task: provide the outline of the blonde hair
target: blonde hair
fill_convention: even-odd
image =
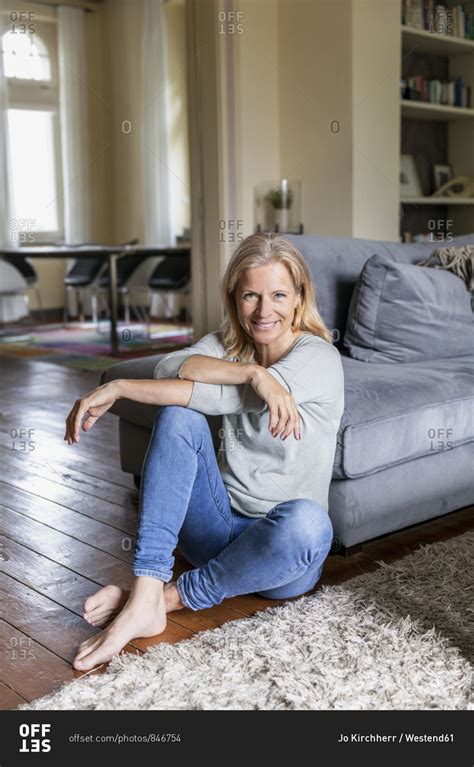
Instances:
[[[264,266],[274,262],[284,264],[290,275],[299,300],[291,326],[294,330],[305,331],[320,337],[329,343],[333,343],[332,335],[318,311],[316,304],[316,295],[311,275],[305,259],[297,248],[280,234],[272,232],[264,232],[250,235],[241,242],[231,257],[221,281],[221,293],[226,315],[219,328],[221,339],[228,356],[236,357],[242,362],[255,362],[255,348],[253,340],[240,324],[236,307],[235,290],[240,277],[246,269]]]

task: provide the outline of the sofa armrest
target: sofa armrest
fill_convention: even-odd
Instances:
[[[149,405],[125,399],[119,399],[108,412],[118,416],[122,421],[120,425],[120,447],[122,467],[127,466],[131,462],[136,464],[136,459],[128,456],[129,446],[126,439],[122,439],[122,435],[130,434],[139,435],[139,441],[143,439],[143,455],[153,426],[156,414],[161,406]],[[161,354],[137,359],[120,362],[102,373],[100,383],[103,384],[119,378],[134,379],[152,379],[154,370],[158,362],[170,352],[166,352]],[[222,424],[222,416],[206,415],[209,425],[215,450],[220,447],[220,431]],[[148,431],[141,433],[137,426]]]
[[[147,379],[152,380],[154,370],[157,364],[167,353],[166,353],[120,362],[102,373],[99,383],[104,384],[117,379]],[[140,403],[125,399],[121,399],[116,401],[109,412],[134,424],[150,429],[153,427],[154,419],[159,406]]]
[[[101,376],[100,383],[103,384],[119,378],[124,379],[153,379],[154,370],[157,364],[168,352],[156,355],[120,362],[104,371]]]

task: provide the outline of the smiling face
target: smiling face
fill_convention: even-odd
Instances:
[[[284,264],[273,260],[270,264],[245,270],[238,280],[235,291],[236,306],[239,320],[242,326],[253,340],[257,347],[262,344],[271,344],[276,341],[283,342],[289,341],[294,337],[291,326],[298,303],[298,297],[294,287],[290,273]]]

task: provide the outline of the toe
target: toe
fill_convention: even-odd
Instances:
[[[109,609],[102,609],[89,614],[84,615],[84,619],[90,624],[95,626],[104,624],[119,614],[119,610]]]
[[[80,644],[78,650],[77,656],[76,657],[82,654],[83,656],[87,652],[89,652],[92,645],[93,645],[99,640],[100,636],[94,635]]]
[[[86,612],[84,612],[83,616],[84,620],[88,621],[89,622],[92,620],[96,620],[100,619],[103,615],[109,614],[107,613],[110,612],[103,609],[97,608],[98,609],[92,611]]]
[[[81,669],[85,668],[84,663],[86,658],[93,654],[95,648],[93,646],[92,648],[86,649],[77,653],[73,661],[73,667]]]
[[[84,614],[91,613],[101,605],[102,599],[99,592],[90,596],[84,601]]]
[[[100,627],[106,625],[111,619],[115,614],[112,610],[111,612],[102,614],[98,616],[94,616],[90,618],[88,622],[95,627]]]
[[[109,584],[87,598],[84,603],[84,614],[92,613],[103,605],[106,605],[110,603],[116,603],[122,598],[122,590],[118,587],[112,584]]]
[[[105,641],[83,657],[77,657],[74,661],[74,668],[81,670],[89,670],[100,664],[110,661],[114,655],[118,654],[117,649],[109,642]]]

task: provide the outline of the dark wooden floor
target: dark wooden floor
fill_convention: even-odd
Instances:
[[[118,419],[111,415],[104,416],[89,435],[83,435],[80,444],[70,448],[63,442],[65,417],[74,400],[98,384],[98,375],[26,359],[1,357],[0,397],[1,419],[0,448],[0,469],[2,478],[0,544],[2,608],[1,616],[2,652],[0,667],[0,708],[8,709],[43,695],[77,675],[70,666],[78,644],[97,631],[81,619],[84,598],[109,582],[129,589],[131,582],[130,567],[137,519],[138,497],[131,477],[120,471],[118,452]],[[377,567],[376,560],[394,561],[424,543],[447,539],[474,526],[474,509],[465,509],[366,544],[362,551],[348,558],[335,553],[327,559],[321,584],[335,584]],[[170,614],[166,631],[156,639],[135,639],[125,651],[138,654],[156,642],[175,642],[281,602],[271,601],[251,594],[226,600],[222,605],[196,612],[186,609]],[[177,554],[175,576],[190,566]]]

